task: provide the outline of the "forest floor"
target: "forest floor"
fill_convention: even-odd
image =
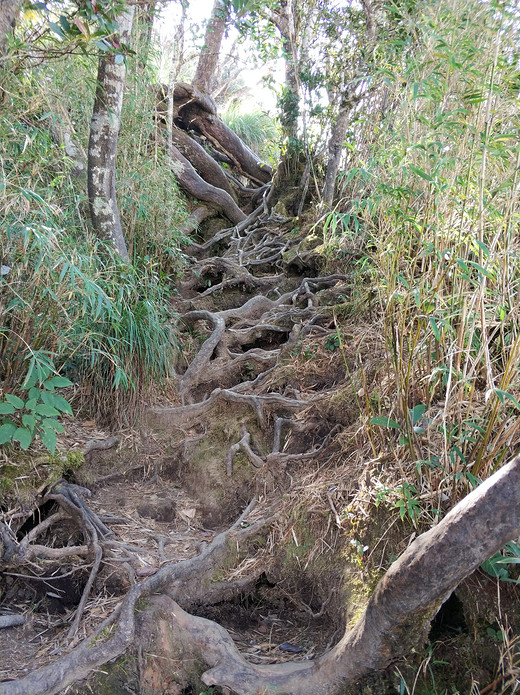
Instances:
[[[30,486],[25,485],[26,468],[10,462],[19,503],[1,511],[0,519],[16,532],[16,541],[24,550],[0,578],[0,613],[23,615],[24,624],[0,630],[0,680],[20,683],[21,692],[57,692],[37,669],[59,662],[71,670],[70,656],[89,637],[93,645],[111,630],[110,645],[128,625],[121,616],[129,600],[163,592],[192,614],[222,624],[247,660],[259,664],[315,659],[339,639],[346,624],[357,618],[375,584],[393,558],[403,551],[418,530],[400,520],[398,512],[375,507],[369,484],[388,458],[387,452],[374,452],[361,437],[359,402],[377,381],[385,350],[373,318],[363,323],[353,310],[352,282],[347,271],[323,273],[322,239],[296,231],[291,221],[257,212],[244,223],[225,231],[211,223],[203,240],[187,249],[190,261],[174,304],[185,330],[175,392],[147,409],[136,429],[113,437],[91,421],[71,420],[60,443],[63,451],[86,453],[82,467],[61,465],[65,478],[51,484],[55,464],[34,466]],[[126,651],[107,648],[97,662],[97,674],[83,692],[199,693],[204,687],[186,667],[167,665],[169,647],[150,637],[150,627],[136,621],[132,660],[114,674],[102,665]],[[476,628],[458,598],[438,628],[444,641]],[[496,610],[496,583],[480,578],[480,595],[489,598],[479,617]],[[486,664],[472,670],[471,679],[489,683],[496,676]],[[393,670],[377,692],[394,692],[399,683]],[[89,667],[63,680],[63,688],[96,669]],[[477,656],[464,654],[455,670],[465,669]],[[491,642],[492,659],[498,660],[498,644]]]

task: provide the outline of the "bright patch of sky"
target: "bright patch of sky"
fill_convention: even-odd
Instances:
[[[268,88],[264,81],[264,76],[270,76],[276,85],[281,85],[283,81],[283,62],[280,60],[266,66],[255,67],[251,52],[244,46],[239,45],[236,54],[238,61],[243,63],[243,69],[240,75],[242,82],[249,88],[247,94],[240,98],[241,110],[245,112],[257,110],[269,111],[273,116],[277,114],[276,101],[276,96],[272,89]],[[185,54],[190,53],[194,54],[192,68],[194,72],[198,50],[202,46],[205,27],[213,9],[214,0],[192,0],[188,7],[185,28]],[[174,49],[173,45],[175,32],[181,19],[181,6],[179,2],[171,2],[163,9],[159,19],[156,23],[156,30],[159,36],[161,45],[160,70],[160,78],[161,82],[167,82],[171,55]],[[230,27],[221,49],[221,59],[228,55],[231,49],[238,39],[238,32],[234,27]]]

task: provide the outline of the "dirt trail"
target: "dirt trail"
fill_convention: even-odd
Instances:
[[[0,631],[0,646],[4,655],[0,678],[0,695],[56,692],[127,650],[135,638],[134,608],[143,597],[162,591],[184,608],[226,624],[241,649],[256,663],[309,659],[324,650],[337,628],[326,617],[330,599],[311,587],[298,598],[288,584],[275,585],[276,570],[267,571],[276,554],[247,539],[268,536],[268,528],[280,515],[280,500],[299,485],[298,475],[309,466],[317,468],[339,428],[325,403],[346,377],[341,355],[323,347],[336,336],[333,307],[343,301],[348,291],[345,275],[318,275],[319,257],[292,228],[292,222],[258,209],[241,224],[221,231],[188,249],[190,264],[178,287],[176,306],[186,330],[183,363],[178,365],[178,401],[150,409],[141,425],[142,440],[136,449],[90,450],[88,476],[79,472],[74,484],[63,481],[48,490],[36,517],[3,514],[3,544],[12,548],[0,609],[25,614],[26,624]],[[309,346],[322,356],[319,368],[313,369],[312,359],[297,363]],[[291,530],[296,551],[304,541],[293,525]],[[147,670],[142,668],[137,677],[144,693]],[[330,508],[338,516],[331,497]]]

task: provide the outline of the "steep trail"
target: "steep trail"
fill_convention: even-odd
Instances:
[[[178,311],[185,326],[185,361],[178,364],[177,395],[169,402],[149,410],[141,425],[141,445],[147,444],[148,465],[133,465],[127,448],[105,463],[105,474],[92,484],[94,492],[64,479],[47,487],[39,512],[18,525],[18,536],[0,519],[1,555],[14,569],[36,569],[52,598],[65,589],[52,583],[82,569],[81,595],[65,618],[23,633],[24,626],[10,626],[11,636],[45,645],[32,656],[25,650],[26,666],[3,676],[0,695],[38,695],[136,692],[142,695],[200,693],[215,685],[220,692],[253,695],[273,689],[282,695],[326,695],[350,692],[363,677],[381,670],[426,640],[432,618],[461,582],[508,541],[519,536],[520,456],[509,463],[466,497],[431,529],[413,539],[389,538],[395,519],[372,537],[371,564],[379,552],[381,570],[389,542],[399,555],[371,592],[355,560],[364,560],[362,518],[373,519],[360,505],[374,461],[356,448],[359,412],[353,360],[364,359],[358,342],[347,356],[335,318],[349,289],[344,275],[319,275],[316,254],[286,221],[257,212],[246,224],[213,233],[208,240],[193,247],[190,267],[179,285]],[[315,355],[301,359],[309,348],[326,351],[338,338],[339,348],[331,360],[311,369]],[[344,514],[353,499],[360,514]],[[364,347],[378,361],[374,340]],[[29,579],[15,570],[13,584]],[[38,613],[34,604],[26,603],[27,614]],[[356,579],[362,595],[356,605]],[[9,655],[9,637],[2,645]]]
[[[198,435],[211,429],[215,421],[215,408],[221,407],[234,408],[235,436],[225,453],[225,472],[232,487],[234,458],[241,453],[256,472],[256,488],[261,486],[264,469],[268,477],[273,470],[284,470],[289,463],[316,459],[337,432],[337,425],[320,406],[346,379],[345,366],[339,353],[324,369],[324,375],[314,373],[310,384],[293,367],[301,350],[317,339],[323,353],[323,343],[336,335],[335,306],[342,303],[349,290],[345,274],[319,274],[320,257],[293,226],[292,222],[259,208],[243,223],[232,228],[217,231],[206,241],[192,244],[189,269],[178,284],[179,296],[175,304],[186,330],[189,357],[179,371],[177,403],[167,407],[153,408],[146,418],[152,431],[193,430],[194,440],[183,437],[184,459],[197,459]]]
[[[311,586],[313,608],[298,597],[300,579],[278,591],[275,571],[267,582],[264,624],[259,607],[246,619],[236,619],[245,596],[256,595],[277,552],[265,552],[247,538],[269,535],[269,525],[279,518],[285,497],[308,465],[319,461],[338,429],[320,404],[346,378],[338,355],[334,372],[307,383],[302,375],[291,376],[293,361],[309,339],[324,340],[335,333],[333,307],[348,292],[344,274],[319,275],[318,256],[287,220],[259,208],[237,227],[218,229],[204,242],[191,244],[188,269],[178,284],[179,296],[174,301],[187,334],[183,362],[179,364],[176,401],[150,410],[141,427],[142,441],[132,443],[145,454],[145,465],[123,450],[89,452],[89,477],[76,480],[93,492],[64,481],[48,490],[43,503],[55,502],[59,509],[37,524],[15,549],[18,564],[22,566],[38,537],[52,545],[76,545],[55,549],[63,555],[55,565],[42,567],[42,579],[50,570],[64,579],[72,569],[77,579],[71,614],[72,628],[58,619],[30,619],[24,626],[0,632],[6,655],[13,638],[26,642],[28,647],[5,661],[0,684],[1,695],[60,693],[64,687],[139,644],[154,630],[136,620],[135,605],[154,592],[163,594],[188,610],[231,624],[229,610],[235,617],[234,639],[255,663],[301,660],[324,650],[337,625],[323,626],[323,638],[306,639],[304,623],[317,627],[326,616],[332,595],[326,583],[322,593]],[[75,530],[68,529],[68,540],[61,538],[58,526],[65,515],[70,517]],[[293,620],[280,620],[280,601],[288,603]],[[94,564],[78,565],[74,552],[89,558],[94,553]],[[56,581],[49,587],[58,598],[68,588]],[[268,629],[269,641],[259,648],[256,638]],[[136,670],[142,692],[147,678],[156,678]],[[308,617],[301,623],[293,621],[298,613]],[[306,648],[296,648],[290,640],[298,639]],[[175,676],[180,684],[189,675],[179,673]],[[279,651],[277,645],[289,641],[288,649]],[[49,528],[55,530],[52,539],[45,535]],[[54,640],[39,636],[50,631]],[[168,643],[162,651],[176,648]]]

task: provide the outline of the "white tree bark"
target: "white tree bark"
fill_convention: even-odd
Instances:
[[[91,123],[88,151],[88,192],[92,223],[97,236],[110,243],[123,260],[129,262],[129,256],[122,229],[116,197],[116,156],[126,71],[126,65],[116,53],[109,53],[102,56],[99,61],[96,95]],[[118,16],[119,32],[117,39],[120,43],[129,44],[135,9],[135,5],[127,5],[125,11]]]

